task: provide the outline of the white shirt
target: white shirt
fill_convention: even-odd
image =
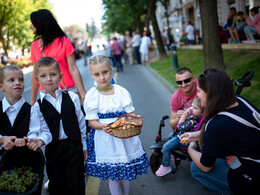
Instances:
[[[69,91],[68,90],[69,95],[73,102],[75,106],[75,112],[78,120],[79,126],[81,133],[81,141],[83,145],[83,150],[87,150],[86,137],[86,122],[84,118],[84,116],[81,109],[80,102],[78,95],[73,92]],[[60,88],[55,91],[56,97],[56,99],[49,94],[45,94],[45,91],[43,90],[40,91],[40,100],[42,103],[43,99],[44,99],[51,103],[54,108],[60,113],[61,113],[62,94],[62,90]],[[67,135],[66,135],[63,127],[62,120],[60,120],[59,140],[66,139],[67,137]],[[42,113],[41,114],[40,108],[38,102],[36,102],[34,106],[39,116],[41,121],[45,121],[45,120]]]
[[[186,28],[185,32],[186,31],[187,34],[188,32],[187,37],[190,41],[191,40],[195,40],[194,33],[194,27],[193,26],[189,24]]]
[[[144,53],[145,54],[149,53],[149,45],[151,44],[151,40],[150,37],[146,36],[143,36],[141,40],[141,44],[139,50],[140,53]]]
[[[28,138],[32,138],[41,139],[45,144],[46,145],[51,142],[52,138],[52,136],[47,125],[45,121],[41,122],[37,113],[33,107],[31,107],[29,130],[29,131],[27,135]],[[21,108],[25,102],[24,98],[22,96],[21,98],[16,104],[12,105],[11,106],[5,97],[4,98],[2,101],[2,111],[5,112],[6,112],[12,127],[13,125],[15,120]],[[1,144],[0,148],[1,150],[3,146]],[[0,139],[2,136],[3,135],[0,135]]]
[[[132,46],[135,47],[139,46],[141,42],[141,38],[139,34],[135,34],[133,38],[132,39],[132,44],[133,42]]]

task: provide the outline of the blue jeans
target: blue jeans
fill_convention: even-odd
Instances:
[[[255,40],[254,36],[252,35],[254,34],[258,34],[258,32],[255,26],[245,26],[244,29],[244,31],[246,35],[247,39],[251,40]]]
[[[134,48],[134,56],[137,64],[141,64],[141,62],[139,50],[139,46],[135,47]]]
[[[227,172],[228,174],[229,167],[225,160],[221,159],[217,159],[215,162],[214,167],[212,170],[206,173],[207,172],[204,172],[195,165],[194,162],[192,162],[190,170],[191,170],[191,173],[192,177],[205,187],[211,191],[212,191],[218,194],[232,194],[230,189],[228,185],[227,176]]]
[[[163,158],[162,162],[163,166],[167,167],[170,166],[171,156],[171,150],[176,149],[180,147],[187,147],[187,145],[182,144],[180,141],[178,136],[176,134],[173,138],[166,142],[163,146]]]
[[[115,65],[117,68],[118,73],[120,70],[123,71],[123,66],[121,60],[121,55],[116,55],[114,57],[115,61]]]

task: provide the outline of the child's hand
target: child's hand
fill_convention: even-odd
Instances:
[[[194,108],[190,107],[186,110],[185,111],[184,113],[186,116],[191,115],[192,115],[193,109]]]
[[[113,136],[112,130],[111,129],[108,125],[104,125],[103,128],[104,131],[110,135]]]
[[[85,162],[87,160],[88,152],[87,150],[83,150],[84,160]]]
[[[198,141],[198,136],[199,136],[198,132],[187,132],[183,134],[182,135],[181,134],[179,138],[180,142],[183,138],[187,138],[186,139],[185,145],[186,145],[192,142]]]
[[[34,151],[35,151],[39,148],[45,144],[41,139],[34,139],[26,138],[28,142],[27,145],[28,148]]]
[[[14,141],[16,141],[14,140],[18,138],[15,136],[4,136],[1,138],[3,141],[3,146],[5,150],[11,150],[15,145]]]
[[[17,138],[14,143],[16,147],[22,147],[26,145],[26,142],[24,138]]]
[[[177,115],[179,118],[183,115],[184,111],[184,110],[179,110],[177,111]]]
[[[132,116],[136,117],[141,118],[141,115],[135,115],[134,113],[130,113],[128,116],[129,119],[133,119],[130,117]]]

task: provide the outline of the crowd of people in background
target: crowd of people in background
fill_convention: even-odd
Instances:
[[[140,65],[148,65],[149,63],[149,51],[153,48],[152,39],[149,32],[145,31],[143,32],[143,36],[141,37],[136,31],[132,32],[132,34],[128,31],[126,31],[124,37],[122,38],[113,37],[110,39],[108,39],[106,44],[103,44],[103,48],[105,49],[106,56],[110,59],[112,66],[116,68],[117,72],[124,71],[123,66],[124,64],[133,65],[137,64]]]
[[[227,21],[223,26],[222,28],[220,25],[220,31],[221,43],[231,43],[229,44],[238,43],[254,43],[258,42],[255,40],[260,39],[260,21],[259,6],[255,7],[254,7],[249,10],[250,16],[246,15],[243,11],[237,11],[235,7],[231,7],[229,10],[229,15]]]
[[[8,57],[3,53],[2,52],[1,59],[1,64],[5,66],[6,64],[7,66],[8,61]]]
[[[220,40],[222,44],[245,43],[256,43],[260,38],[260,21],[259,6],[255,6],[249,10],[249,15],[247,15],[242,11],[237,11],[235,7],[231,7],[229,10],[229,14],[227,20],[227,22],[222,25],[219,25]],[[193,27],[192,22],[187,20],[185,28],[183,28],[180,40],[180,45],[192,45],[200,43],[200,37],[197,29]]]

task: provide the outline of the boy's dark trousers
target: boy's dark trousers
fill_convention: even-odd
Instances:
[[[46,168],[49,179],[49,193],[55,195],[60,195],[58,194],[67,195],[85,195],[85,189],[84,166],[84,159],[82,147],[82,143],[79,141],[73,141],[69,139],[65,139],[63,140],[59,140],[48,145],[47,144],[45,152],[46,158]]]

